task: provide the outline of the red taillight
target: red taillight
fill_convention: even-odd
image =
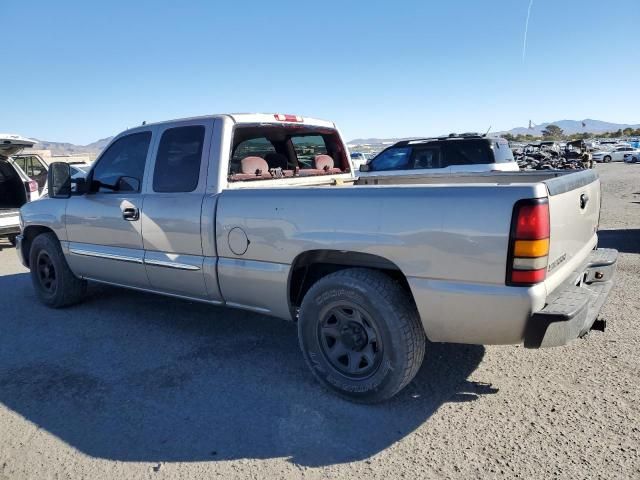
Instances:
[[[546,267],[545,269],[535,270],[512,270],[511,282],[514,284],[533,284],[541,282],[545,280],[546,276]]]
[[[25,182],[30,193],[31,192],[36,192],[38,189],[38,185],[36,181],[32,180]]]
[[[528,240],[534,240],[548,238],[550,233],[549,216],[549,210],[548,203],[542,203],[540,204],[526,205],[521,205],[518,211],[515,235],[517,239]]]
[[[544,199],[520,200],[514,206],[507,262],[507,276],[506,281],[507,285],[520,286],[532,285],[545,281],[548,262],[550,230],[550,218],[548,200]]]
[[[288,122],[298,122],[296,123],[303,122],[303,121],[302,117],[294,115],[286,114],[274,114],[274,118],[279,121]]]

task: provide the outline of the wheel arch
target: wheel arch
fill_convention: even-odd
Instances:
[[[45,233],[53,233],[55,236],[55,232],[50,228],[45,226],[37,225],[32,225],[25,227],[22,233],[22,237],[21,254],[23,258],[25,265],[29,266],[29,259],[30,255],[31,245],[34,239],[39,235]]]
[[[305,295],[312,285],[325,276],[339,270],[350,268],[367,268],[380,271],[397,280],[410,296],[411,300],[415,303],[412,292],[406,277],[399,267],[393,262],[383,257],[373,254],[352,251],[334,250],[323,250],[319,249],[304,252],[298,255],[292,263],[290,271],[287,289],[292,318],[296,319],[296,311],[300,306]]]

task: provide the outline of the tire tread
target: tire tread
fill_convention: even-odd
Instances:
[[[390,329],[401,333],[403,342],[407,347],[404,369],[398,377],[394,387],[370,398],[358,398],[348,397],[350,400],[363,403],[372,403],[385,400],[392,397],[405,387],[415,376],[420,368],[425,355],[426,343],[426,336],[413,299],[397,280],[380,271],[366,268],[348,268],[330,274],[317,281],[305,295],[305,299],[313,298],[318,290],[323,289],[325,284],[337,279],[345,286],[360,287],[353,282],[366,284],[368,288],[372,290],[371,294],[377,295],[386,303],[393,306],[396,315],[386,319],[396,323],[396,325],[390,325]],[[303,298],[303,309],[305,303]]]

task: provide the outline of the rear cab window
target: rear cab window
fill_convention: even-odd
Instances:
[[[349,163],[344,146],[338,134],[334,129],[310,126],[267,125],[240,125],[235,128],[231,157],[229,165],[228,180],[232,182],[239,181],[249,181],[307,176],[314,176],[349,173]]]

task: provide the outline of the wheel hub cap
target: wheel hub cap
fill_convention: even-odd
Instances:
[[[345,301],[329,307],[322,312],[318,330],[318,339],[323,354],[332,367],[344,376],[354,379],[363,379],[375,373],[381,364],[382,358],[382,344],[377,328],[370,315],[358,306]]]
[[[349,322],[349,324],[342,327],[341,330],[341,341],[349,348],[360,352],[367,344],[368,340],[366,332],[362,326],[355,322]]]

